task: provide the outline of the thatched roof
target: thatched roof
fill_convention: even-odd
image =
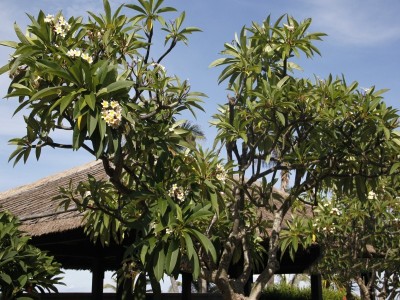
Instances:
[[[71,180],[75,185],[79,182],[87,179],[88,174],[92,175],[98,179],[106,177],[101,161],[95,161],[81,166],[46,177],[31,184],[22,186],[0,193],[0,209],[9,211],[18,217],[22,222],[21,230],[32,236],[40,236],[46,234],[66,231],[78,228],[82,226],[82,214],[75,208],[71,208],[66,211],[62,208],[58,206],[59,202],[51,200],[59,194],[59,188],[68,186]]]

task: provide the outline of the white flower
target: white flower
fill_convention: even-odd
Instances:
[[[71,29],[71,25],[69,23],[65,23],[64,25],[64,29],[67,31],[69,31]]]
[[[55,33],[61,36],[61,37],[65,37],[67,32],[71,29],[71,25],[67,22],[65,20],[63,16],[59,16],[57,23],[55,25],[54,29]],[[50,15],[48,15],[45,19],[45,23],[47,19],[48,20],[52,20],[50,21],[53,22],[55,18]],[[47,17],[52,17],[52,19]]]
[[[376,193],[375,193],[372,191],[371,190],[368,194],[368,200],[371,200],[376,199]]]
[[[227,175],[225,168],[221,164],[217,164],[216,169],[216,177],[219,181],[224,182],[225,182]]]
[[[67,24],[68,24],[65,20],[63,16],[59,16],[58,21],[59,25],[64,26]]]
[[[82,56],[81,55],[81,51],[78,49],[73,49],[75,50],[70,49],[66,54],[68,56],[73,58],[78,57]]]
[[[114,109],[117,109],[115,108],[119,107],[119,105],[117,101],[111,101],[110,103],[110,107]]]
[[[101,114],[102,119],[110,126],[115,129],[115,128],[119,127],[120,124],[122,119],[122,109],[118,102],[114,101],[109,102],[104,100],[103,99],[102,104],[103,109]]]
[[[169,189],[168,194],[171,197],[176,197],[180,202],[184,201],[184,200],[188,193],[188,191],[183,189],[183,187],[179,186],[178,188],[177,184],[173,184],[171,188]]]
[[[337,208],[332,208],[330,212],[330,214],[333,214],[339,216],[341,215],[341,211]]]
[[[372,88],[362,88],[364,87],[360,88],[366,93],[369,93],[371,89]]]
[[[49,14],[44,18],[44,22],[47,23],[52,23],[54,20],[54,16],[50,14]]]
[[[289,31],[293,31],[294,30],[294,26],[292,25],[284,24],[284,28],[285,26]]]
[[[103,100],[102,103],[101,102],[103,108],[105,109],[109,107],[109,102],[105,100]]]
[[[93,59],[90,55],[86,53],[82,53],[81,56],[82,59],[86,60],[89,64],[93,63]]]
[[[172,232],[174,231],[169,228],[166,229],[166,234],[170,235],[170,234],[174,233]]]
[[[166,71],[166,68],[162,65],[158,63],[154,62],[150,64],[150,65],[154,67],[154,69],[160,68],[158,69],[162,70],[165,74]]]
[[[169,191],[168,190],[168,194],[170,197],[174,197],[175,195],[175,191],[176,191],[178,187],[177,188],[177,184],[173,184]]]
[[[56,25],[54,30],[56,34],[60,34],[58,35],[65,37],[65,32],[62,26],[58,25]]]

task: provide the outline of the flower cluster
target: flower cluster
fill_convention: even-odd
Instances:
[[[224,182],[225,182],[227,175],[225,168],[221,164],[217,164],[216,169],[216,177],[219,181]]]
[[[168,194],[171,197],[176,197],[179,201],[183,202],[188,193],[188,191],[183,189],[183,187],[176,185],[178,184],[173,184],[171,188],[169,189]]]
[[[78,49],[70,49],[67,53],[66,52],[67,56],[74,58],[82,56],[81,55],[81,51]]]
[[[104,100],[102,103],[102,119],[110,126],[115,129],[116,128],[120,125],[122,118],[122,109],[118,102],[114,101],[110,101],[110,102]]]
[[[368,194],[368,200],[372,200],[376,199],[376,193],[372,191],[371,190]]]
[[[67,32],[71,29],[71,25],[66,21],[62,15],[59,16],[57,20],[56,20],[54,16],[49,14],[44,18],[44,22],[47,23],[53,24],[55,33],[61,36],[61,37],[65,37]]]
[[[155,68],[153,69],[158,69],[162,71],[164,73],[166,72],[166,68],[162,65],[158,63],[154,62],[153,63],[149,64]]]
[[[335,227],[331,226],[332,227],[324,227],[321,229],[325,232],[328,232],[332,234],[335,232]]]
[[[93,59],[89,54],[81,52],[81,50],[77,49],[71,49],[67,51],[66,55],[73,58],[77,58],[80,57],[88,62],[89,64],[93,63]]]
[[[294,26],[293,25],[285,24],[284,23],[284,27],[288,29],[290,31],[294,31]]]
[[[330,212],[330,214],[340,216],[341,215],[341,211],[337,208],[332,208]]]

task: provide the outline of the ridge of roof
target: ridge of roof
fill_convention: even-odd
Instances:
[[[16,195],[21,194],[38,186],[44,185],[44,184],[53,182],[70,176],[76,173],[79,173],[86,169],[97,166],[97,165],[101,164],[101,160],[97,160],[81,165],[62,171],[57,172],[49,175],[36,181],[27,184],[21,185],[11,189],[1,192],[0,193],[0,205],[1,203],[1,199]]]

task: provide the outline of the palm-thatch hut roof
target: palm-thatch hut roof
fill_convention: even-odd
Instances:
[[[57,174],[51,175],[33,183],[19,187],[0,193],[0,209],[9,211],[18,217],[22,223],[21,229],[31,236],[39,236],[76,229],[82,226],[82,214],[75,208],[70,208],[66,211],[61,207],[58,206],[59,202],[51,200],[59,194],[59,188],[68,186],[70,182],[76,184],[86,179],[89,174],[99,179],[106,177],[101,161],[95,161]]]

